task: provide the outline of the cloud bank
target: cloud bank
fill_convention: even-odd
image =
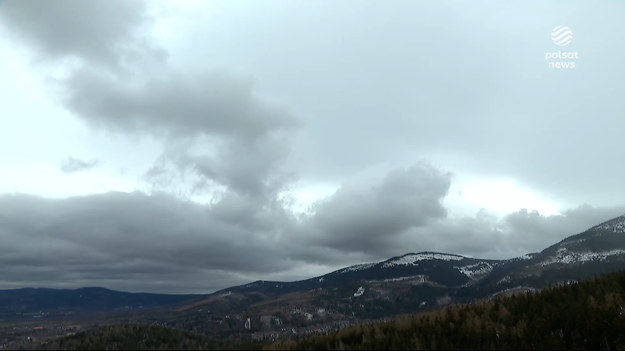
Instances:
[[[43,77],[54,84],[57,102],[91,130],[106,133],[113,139],[153,138],[159,146],[158,157],[142,175],[153,191],[113,192],[57,199],[21,194],[0,194],[0,266],[0,288],[31,286],[64,287],[99,286],[132,291],[185,292],[203,293],[259,279],[302,279],[347,265],[384,259],[409,252],[440,251],[486,258],[508,258],[533,252],[625,212],[625,207],[578,206],[549,217],[524,209],[499,218],[484,210],[473,216],[455,217],[443,203],[452,185],[452,173],[421,158],[427,151],[452,149],[473,167],[513,173],[543,188],[572,189],[576,183],[584,191],[605,193],[595,178],[610,173],[597,171],[612,157],[611,169],[617,176],[623,169],[616,157],[623,150],[614,110],[598,110],[603,117],[598,125],[585,125],[589,111],[573,102],[572,83],[555,92],[548,91],[556,84],[575,81],[565,78],[545,84],[523,84],[523,79],[540,81],[533,74],[511,79],[504,64],[487,60],[468,45],[468,37],[442,31],[439,39],[403,27],[416,22],[413,16],[403,16],[395,5],[382,12],[397,19],[391,25],[377,16],[346,16],[344,12],[326,21],[345,27],[345,19],[362,29],[320,34],[312,39],[291,41],[285,33],[297,33],[308,22],[286,23],[294,31],[267,32],[252,20],[244,30],[242,50],[257,50],[258,60],[268,59],[280,74],[295,77],[307,111],[302,113],[263,90],[253,76],[217,68],[200,56],[194,69],[173,64],[172,54],[150,34],[163,5],[138,1],[4,1],[0,10],[0,24],[18,45],[33,51],[37,67],[62,67],[64,74]],[[308,214],[294,214],[286,201],[297,179],[346,175],[384,161],[389,165],[381,175],[356,182],[341,179],[338,191],[314,203]],[[471,10],[464,18],[453,12],[428,8],[420,15],[427,28],[441,29],[446,25],[432,20],[442,13],[475,25]],[[606,137],[609,154],[606,159],[590,158],[599,148],[594,142],[577,149],[576,128],[583,129],[588,140]],[[86,172],[102,163],[69,157],[59,166],[64,173]],[[459,54],[439,43],[452,43],[474,67],[447,75]],[[263,34],[294,45],[281,47],[259,49],[254,38]],[[549,106],[564,95],[571,103],[559,111]],[[492,32],[480,27],[472,34],[480,39]],[[585,96],[590,102],[608,104],[594,93]],[[172,187],[183,188],[185,197],[172,194]],[[540,115],[527,100],[546,108]],[[590,164],[577,172],[580,157]],[[393,27],[383,35],[376,30],[389,25]],[[620,178],[611,176],[608,184],[620,184]],[[295,99],[297,92],[286,91],[283,96]],[[203,201],[188,200],[197,194]],[[380,84],[371,89],[371,79]]]

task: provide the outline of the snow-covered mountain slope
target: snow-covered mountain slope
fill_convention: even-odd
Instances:
[[[382,264],[382,268],[387,268],[397,266],[406,266],[417,265],[419,261],[429,261],[433,260],[450,261],[458,261],[464,259],[463,256],[448,254],[429,252],[422,252],[424,253],[412,254],[407,254],[398,258],[391,259],[386,261]]]
[[[303,294],[317,300],[321,298],[329,306],[343,306],[353,303],[368,311],[377,311],[370,316],[380,316],[387,312],[394,313],[433,307],[452,302],[468,302],[478,298],[486,298],[510,291],[520,286],[530,289],[538,289],[545,286],[589,278],[601,274],[625,269],[625,215],[592,227],[583,233],[571,236],[537,253],[529,253],[519,257],[503,260],[477,259],[454,254],[433,252],[410,253],[383,261],[350,266],[318,277],[296,282],[258,282],[228,289],[237,308],[243,308],[248,305],[240,301],[258,301],[276,299],[280,301],[290,294],[300,299]]]
[[[490,263],[485,261],[480,261],[480,262],[464,266],[457,267],[461,273],[465,274],[468,278],[473,279],[477,279],[487,275],[491,272],[493,268],[497,266],[500,262],[494,262]]]
[[[541,266],[546,266],[556,264],[576,264],[594,261],[604,261],[612,256],[625,255],[625,250],[621,249],[616,249],[605,251],[596,252],[588,251],[580,252],[570,251],[563,247],[557,250],[555,255],[549,257],[540,263]]]
[[[613,219],[594,227],[590,230],[597,231],[610,231],[614,233],[625,233],[625,215]]]

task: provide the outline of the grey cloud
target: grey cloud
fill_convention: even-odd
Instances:
[[[78,158],[70,157],[63,161],[60,167],[61,171],[65,173],[74,173],[88,170],[93,168],[98,165],[98,161],[94,160],[86,161]]]
[[[165,194],[115,193],[58,199],[48,199],[24,195],[0,195],[0,241],[6,244],[0,248],[0,265],[13,268],[0,273],[0,280],[4,286],[43,286],[66,287],[86,285],[102,285],[117,289],[180,292],[205,292],[266,277],[280,278],[282,273],[292,278],[299,267],[314,264],[330,267],[338,267],[377,258],[399,248],[392,246],[407,228],[426,225],[434,219],[445,215],[445,210],[439,202],[449,187],[449,176],[423,164],[410,168],[393,171],[369,189],[361,189],[357,194],[366,200],[351,201],[354,187],[347,185],[346,189],[319,206],[315,215],[302,222],[297,220],[276,199],[259,203],[253,198],[227,190],[218,201],[205,205],[184,201]],[[362,242],[376,244],[376,250],[363,250]],[[317,234],[329,233],[325,238],[311,238],[312,227]],[[299,279],[307,276],[295,274]]]
[[[288,140],[279,138],[269,138],[264,140],[252,143],[247,142],[229,142],[222,146],[221,152],[214,158],[206,157],[193,157],[188,160],[194,166],[194,170],[205,177],[213,180],[243,195],[258,199],[271,199],[290,181],[297,176],[284,165],[289,155],[290,147]]]
[[[66,101],[67,106],[81,118],[93,125],[123,132],[147,132],[169,137],[195,137],[199,135],[235,137],[242,140],[263,138],[281,130],[288,129],[296,125],[295,119],[283,108],[266,103],[259,98],[250,80],[220,73],[204,74],[189,76],[183,73],[170,74],[161,78],[132,80],[126,77],[108,76],[89,70],[82,70],[75,73],[66,83],[69,90]]]
[[[177,179],[190,178],[191,188],[199,192],[209,190],[217,185],[234,192],[239,196],[244,196],[259,202],[260,206],[264,202],[272,200],[285,185],[296,178],[295,172],[286,165],[291,148],[289,137],[273,135],[254,140],[242,138],[226,138],[220,137],[210,138],[214,143],[206,149],[194,152],[201,145],[200,138],[184,141],[167,141],[166,149],[153,167],[146,172],[145,176],[147,180],[158,186],[167,186]]]
[[[536,251],[548,242],[555,243],[559,238],[580,233],[595,225],[618,216],[625,214],[625,206],[607,207],[594,207],[587,204],[575,208],[566,210],[560,215],[547,216],[541,215],[535,211],[522,210],[508,215],[504,218],[504,228],[515,234],[508,245],[532,245]]]
[[[137,47],[149,48],[142,39],[136,37],[137,28],[148,18],[144,1],[125,1],[121,0],[101,1],[62,0],[52,1],[31,1],[9,0],[3,2],[0,14],[0,21],[21,39],[24,39],[37,48],[39,52],[53,59],[73,56],[96,62],[111,64],[120,60],[122,55],[135,51]]]
[[[329,198],[318,203],[315,208],[315,214],[310,224],[316,230],[314,240],[332,248],[347,251],[353,251],[379,255],[383,253],[388,253],[390,249],[396,249],[397,237],[410,228],[424,226],[433,219],[444,218],[447,210],[442,206],[441,201],[446,195],[450,185],[450,176],[424,164],[420,164],[410,168],[391,171],[382,181],[367,188],[356,189],[348,187],[342,188]]]
[[[26,39],[50,59],[77,56],[89,61],[89,66],[80,66],[59,82],[65,106],[89,125],[97,129],[104,129],[125,135],[136,134],[149,134],[163,141],[164,151],[155,165],[146,172],[145,179],[151,182],[156,190],[193,182],[183,193],[191,193],[214,190],[217,185],[223,187],[223,201],[214,210],[232,214],[239,221],[252,223],[271,215],[270,211],[279,211],[277,206],[271,204],[285,184],[295,176],[282,166],[290,151],[288,135],[298,123],[285,108],[267,102],[259,96],[251,80],[217,72],[202,74],[175,72],[163,62],[151,72],[148,78],[136,62],[120,70],[119,63],[122,58],[130,54],[148,58],[155,53],[138,35],[141,25],[148,21],[147,8],[143,2],[107,1],[85,2],[61,1],[57,3],[40,4],[10,1],[0,14],[12,32]],[[65,173],[86,169],[91,165],[77,160],[67,160],[61,168]],[[208,150],[201,150],[200,143],[207,140],[212,147]]]
[[[54,200],[21,195],[4,195],[0,197],[0,239],[4,243],[0,249],[0,265],[13,268],[0,273],[0,282],[22,281],[37,282],[42,275],[47,275],[45,281],[74,285],[88,280],[102,282],[117,279],[122,280],[111,287],[120,288],[120,284],[126,284],[136,276],[142,280],[136,284],[148,287],[151,281],[170,280],[171,290],[188,291],[188,284],[193,281],[196,290],[201,288],[205,291],[225,287],[214,282],[213,278],[223,280],[226,273],[232,274],[227,284],[241,283],[244,277],[251,278],[288,269],[292,264],[279,251],[289,246],[282,242],[280,248],[266,238],[273,236],[261,227],[247,228],[225,221],[207,207],[183,201],[164,195],[147,195],[140,193],[109,193],[105,194]]]
[[[585,205],[554,216],[545,216],[523,210],[499,219],[484,212],[465,218],[445,218],[445,209],[438,203],[447,190],[449,179],[445,173],[421,165],[391,172],[367,192],[350,191],[349,197],[341,191],[317,207],[317,214],[299,222],[276,204],[259,208],[247,202],[249,198],[225,198],[214,204],[200,205],[163,194],[111,193],[63,199],[47,199],[24,195],[1,195],[0,203],[0,265],[11,269],[0,271],[0,283],[4,287],[40,286],[57,287],[100,286],[133,291],[190,292],[207,292],[268,277],[295,279],[310,278],[301,268],[311,264],[319,264],[329,269],[359,263],[379,260],[409,252],[432,250],[486,258],[508,258],[540,250],[560,240],[625,212],[625,208],[598,208]]]
[[[576,208],[565,210],[562,214],[546,216],[534,211],[521,210],[510,214],[500,219],[482,210],[475,217],[452,218],[434,222],[428,226],[413,229],[397,240],[407,247],[412,247],[414,251],[430,250],[456,253],[474,257],[503,259],[515,257],[528,253],[539,251],[569,236],[580,233],[591,227],[609,219],[625,214],[625,207],[593,207],[589,205],[584,205]]]
[[[625,67],[618,58],[625,56],[625,24],[622,3],[605,2],[600,5],[577,1],[573,4],[550,2],[482,3],[478,6],[453,2],[399,2],[389,3],[369,2],[332,9],[332,16],[326,16],[329,8],[320,4],[289,6],[289,16],[284,16],[284,4],[250,4],[250,12],[261,13],[239,30],[236,26],[242,18],[236,11],[229,11],[224,25],[218,27],[206,41],[193,41],[196,45],[226,63],[232,57],[262,74],[305,116],[315,116],[307,121],[307,131],[296,141],[301,173],[335,182],[373,164],[385,163],[402,164],[425,157],[461,175],[469,174],[481,177],[509,177],[546,196],[559,199],[571,206],[586,202],[598,205],[619,205],[625,195],[621,180],[625,178],[625,147],[622,140],[625,86],[616,77],[625,76]],[[568,71],[549,70],[544,59],[545,52],[559,50],[550,40],[550,29],[564,21],[575,28],[576,39],[566,50],[578,51],[581,57],[576,69]],[[279,32],[269,23],[282,23]],[[241,45],[237,38],[246,38],[246,45]]]
[[[146,174],[145,179],[152,182],[157,190],[167,188],[181,178],[191,178],[195,180],[185,192],[190,193],[211,189],[215,184],[223,186],[239,195],[250,197],[260,205],[275,198],[276,194],[293,175],[282,166],[290,151],[288,136],[299,123],[284,107],[267,102],[260,96],[250,79],[219,72],[200,74],[176,71],[162,60],[150,68],[144,68],[144,61],[148,62],[159,51],[145,44],[148,39],[138,36],[142,27],[149,19],[147,6],[142,2],[83,2],[61,1],[58,5],[47,2],[45,6],[12,2],[2,12],[9,30],[25,38],[49,58],[77,56],[85,59],[90,64],[75,67],[65,78],[57,79],[62,103],[73,113],[95,129],[104,129],[125,135],[148,134],[162,141],[165,149],[159,160]],[[212,150],[203,150],[193,153],[189,151],[206,139],[214,146]]]
[[[276,197],[296,175],[287,168],[296,120],[287,109],[266,101],[250,79],[219,73],[178,72],[163,61],[148,69],[136,63],[163,54],[140,35],[141,27],[150,21],[143,1],[41,1],[5,1],[0,11],[0,24],[38,50],[44,59],[80,58],[86,63],[60,81],[64,106],[92,127],[126,135],[151,135],[162,141],[165,151],[146,177],[156,188],[191,182],[192,191],[217,188],[218,193],[211,205],[201,206],[160,194],[107,194],[57,200],[20,196],[0,196],[0,256],[2,284],[41,284],[103,285],[127,289],[140,286],[154,290],[202,291],[260,278],[309,263],[350,264],[415,251],[432,250],[491,258],[505,258],[541,249],[560,239],[621,213],[623,209],[583,206],[553,217],[520,210],[500,220],[483,212],[474,217],[448,218],[441,202],[449,188],[449,175],[424,165],[394,171],[366,188],[348,184],[316,207],[316,213],[297,223]],[[336,179],[379,163],[402,164],[416,157],[442,157],[457,170],[490,175],[510,175],[522,183],[573,201],[618,201],[624,171],[622,135],[623,85],[612,78],[623,72],[621,48],[600,40],[578,47],[585,58],[576,72],[545,72],[541,55],[551,47],[547,35],[553,20],[562,14],[556,9],[537,20],[535,6],[518,5],[513,18],[496,5],[500,15],[483,19],[486,11],[418,3],[410,10],[398,3],[387,7],[363,6],[358,14],[342,11],[318,23],[328,9],[318,5],[291,9],[292,15],[284,17],[282,6],[257,5],[270,13],[202,38],[193,36],[193,55],[206,49],[212,67],[228,66],[232,57],[240,58],[269,83],[309,118],[306,133],[296,141],[300,171],[313,178]],[[614,19],[586,30],[597,38],[623,30],[614,26],[618,11],[606,12],[605,7],[596,7],[595,17]],[[289,19],[277,34],[268,23],[279,18]],[[576,4],[574,12],[585,13],[588,6]]]
[[[294,175],[283,166],[291,150],[289,136],[299,123],[285,108],[265,102],[258,94],[251,81],[230,75],[219,73],[200,74],[192,77],[185,74],[167,74],[158,79],[128,79],[113,75],[106,75],[89,70],[79,70],[65,83],[68,90],[65,103],[74,113],[95,128],[101,128],[125,134],[150,134],[164,141],[165,150],[156,165],[146,173],[146,179],[167,186],[178,177],[194,176],[197,180],[191,187],[192,191],[218,184],[238,193],[261,202],[272,200],[277,193]]]

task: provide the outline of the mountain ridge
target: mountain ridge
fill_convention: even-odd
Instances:
[[[512,291],[531,291],[550,285],[585,279],[598,275],[625,269],[625,214],[596,225],[578,234],[572,235],[540,251],[506,259],[485,259],[432,251],[412,252],[380,261],[353,265],[336,270],[320,276],[294,282],[259,281],[249,284],[224,289],[208,296],[238,293],[240,299],[253,296],[264,301],[278,300],[280,296],[297,293],[306,294],[311,300],[323,290],[325,299],[335,301],[352,301],[359,299],[359,304],[375,309],[376,305],[383,305],[390,300],[398,303],[393,312],[400,312],[402,304],[397,301],[402,301],[408,310],[402,312],[418,311],[420,305],[434,306],[452,302],[462,303],[494,296]],[[243,310],[254,305],[249,303]],[[448,297],[441,302],[441,297]]]
[[[302,294],[311,299],[322,292],[329,301],[342,301],[346,299],[366,301],[373,307],[377,303],[403,301],[418,305],[439,304],[437,300],[442,296],[450,296],[449,302],[465,302],[477,298],[485,298],[513,289],[538,289],[545,286],[571,280],[577,280],[625,268],[625,214],[596,225],[581,233],[569,236],[541,251],[507,259],[485,259],[432,251],[411,252],[381,261],[352,265],[318,276],[296,281],[270,281],[260,280],[219,290],[208,294],[163,294],[122,292],[100,287],[88,287],[73,289],[29,288],[0,290],[0,313],[16,312],[15,306],[21,306],[17,312],[29,312],[47,309],[112,310],[123,308],[132,309],[173,305],[182,306],[176,310],[185,310],[185,306],[200,306],[204,304],[217,306],[217,310],[245,311],[261,301],[272,301],[289,294]],[[59,298],[55,306],[54,297],[41,298],[46,294]],[[86,300],[82,295],[91,297]]]

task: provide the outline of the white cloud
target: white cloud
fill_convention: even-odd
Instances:
[[[495,179],[471,177],[463,177],[457,176],[454,181],[445,202],[446,206],[454,210],[454,213],[464,216],[472,215],[481,209],[485,209],[494,214],[501,216],[524,209],[531,211],[536,211],[544,215],[554,215],[560,213],[561,206],[547,197],[519,184],[512,179]]]

